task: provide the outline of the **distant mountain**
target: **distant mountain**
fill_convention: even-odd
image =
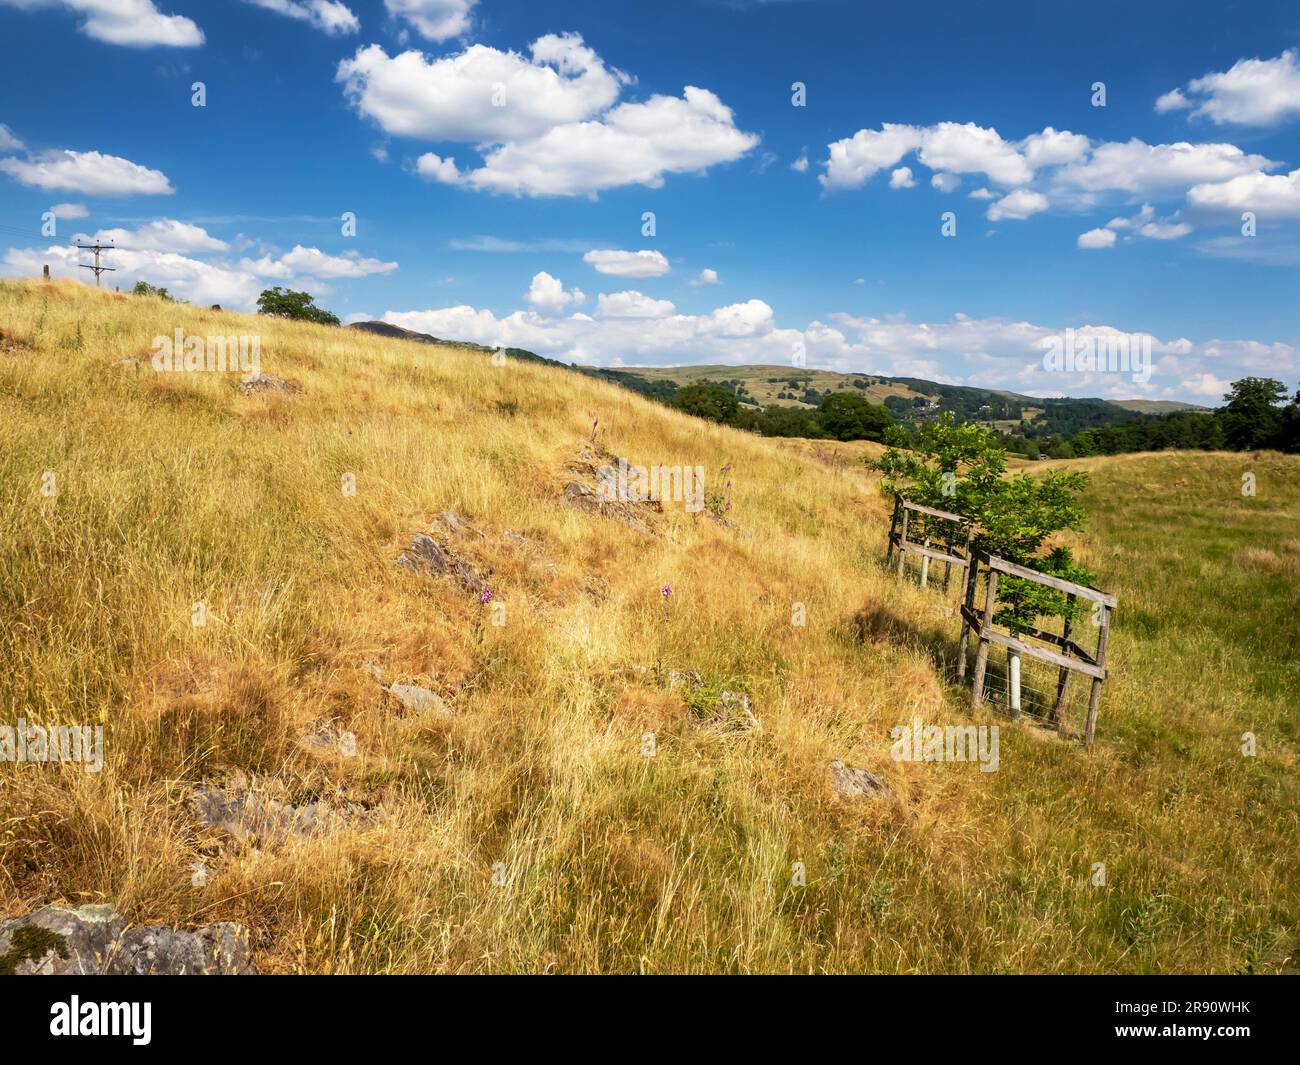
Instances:
[[[368,321],[350,324],[349,328],[355,329],[394,339],[403,339],[432,344],[453,343],[441,340],[428,334],[417,332],[389,323],[381,321]]]
[[[402,339],[422,343],[447,345],[475,350],[490,354],[495,353],[498,349],[470,342],[438,338],[430,334],[415,331],[382,321],[355,322],[348,327],[394,339]],[[507,348],[501,349],[507,357],[522,361],[534,362],[575,370],[580,368],[538,355],[525,349]]]

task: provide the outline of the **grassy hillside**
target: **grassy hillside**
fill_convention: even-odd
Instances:
[[[889,515],[855,449],[766,440],[706,424],[594,379],[465,351],[100,292],[76,284],[0,283],[0,721],[105,723],[105,767],[0,763],[0,916],[50,901],[113,901],[134,920],[195,924],[230,918],[251,927],[262,971],[1274,972],[1297,967],[1297,692],[1300,688],[1300,458],[1170,453],[1090,462],[1092,523],[1074,546],[1120,602],[1095,750],[1002,718],[1000,769],[891,761],[889,728],[905,721],[969,722],[964,691],[949,682],[957,637],[953,596],[899,582],[880,565]],[[648,534],[564,500],[598,418],[600,447],[636,463],[701,465],[715,494],[730,464],[732,510],[647,512]],[[239,843],[195,821],[194,789],[240,773],[288,802],[368,811],[319,837]],[[301,389],[241,394],[235,374],[154,374],[149,343],[179,327],[192,334],[261,334],[263,370]],[[491,604],[454,581],[409,573],[394,560],[448,510],[473,527],[447,539],[492,589]],[[883,776],[897,798],[838,799],[825,768],[835,758]],[[451,713],[414,715],[380,687],[369,668],[440,693]],[[714,720],[721,690],[748,692],[761,732]],[[662,683],[670,670],[699,670],[701,688]],[[355,733],[355,756],[319,738]],[[1259,734],[1258,757],[1240,755],[1243,731]],[[1245,468],[1257,474],[1258,495],[1240,495]],[[1095,862],[1107,864],[1106,887],[1089,883]],[[807,886],[792,886],[792,863],[805,863]]]

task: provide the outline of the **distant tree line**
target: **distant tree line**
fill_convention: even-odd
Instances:
[[[1139,415],[1117,426],[1085,429],[1068,439],[1056,438],[1042,443],[1042,450],[1050,459],[1173,449],[1192,450],[1244,450],[1269,449],[1300,454],[1300,388],[1290,397],[1283,382],[1269,378],[1246,377],[1232,383],[1221,408],[1208,412],[1179,411],[1161,415]]]
[[[841,440],[883,440],[886,432],[895,422],[883,406],[871,403],[863,396],[844,391],[820,395],[817,408],[772,405],[759,409],[744,408],[730,383],[704,381],[678,388],[670,404],[690,414],[766,436]]]

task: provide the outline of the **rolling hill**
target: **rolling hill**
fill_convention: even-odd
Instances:
[[[1300,686],[1300,456],[1177,452],[1088,461],[1090,524],[1068,542],[1119,601],[1096,748],[989,708],[973,719],[953,675],[956,597],[898,580],[882,564],[889,511],[861,457],[873,448],[766,439],[703,422],[593,377],[515,358],[497,366],[481,351],[120,295],[74,283],[0,282],[0,662],[0,722],[103,724],[104,768],[0,762],[0,916],[47,902],[111,902],[133,921],[188,926],[229,919],[250,929],[260,972],[1294,972],[1300,909],[1296,691]],[[601,505],[589,485],[613,455],[637,464],[704,468],[705,506]],[[911,722],[1000,725],[1000,768],[892,760],[890,728]],[[154,337],[260,337],[260,374],[154,371]],[[831,762],[875,774],[884,794],[838,794]],[[1242,756],[1243,732],[1259,737],[1256,756]],[[1242,472],[1257,476],[1258,494],[1242,496]]]

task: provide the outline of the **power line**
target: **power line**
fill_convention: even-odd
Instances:
[[[30,230],[12,226],[5,224],[0,224],[0,232],[8,233],[28,238],[38,238],[42,235],[34,233]]]

